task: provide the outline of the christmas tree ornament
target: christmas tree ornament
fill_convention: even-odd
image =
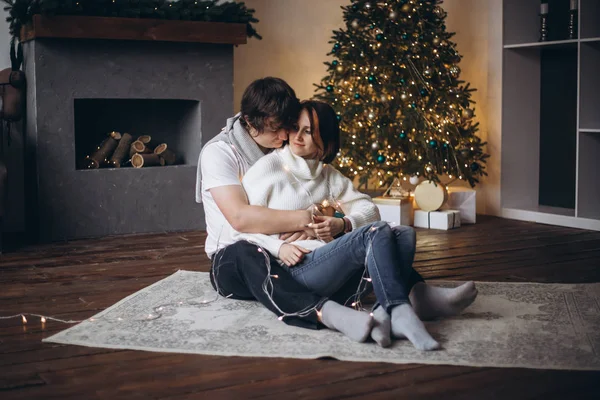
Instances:
[[[415,197],[415,201],[420,209],[424,211],[436,211],[440,209],[448,199],[447,189],[439,183],[428,181],[422,181],[415,189],[414,195]]]
[[[467,108],[463,110],[462,113],[463,118],[469,119],[473,117],[474,113],[472,109]]]
[[[393,11],[389,14],[389,18],[393,20],[396,19],[397,15],[398,14],[394,11]]]
[[[327,85],[326,88],[327,92],[332,92],[333,90],[333,86],[331,85]]]
[[[408,96],[407,95],[407,94],[403,92],[404,93],[401,93],[400,97],[402,100],[406,100]]]
[[[373,142],[371,145],[372,150],[376,150],[375,151],[379,149],[380,148],[380,144],[377,142]]]
[[[454,65],[450,67],[449,71],[452,77],[457,79],[460,73],[461,72],[459,67],[455,65]]]
[[[445,16],[445,12],[441,7],[437,6],[434,9],[434,11],[435,15],[439,18],[444,18]]]
[[[399,138],[402,139],[406,139],[407,137],[407,136],[406,132],[402,131],[399,135]]]
[[[377,162],[380,163],[380,164],[385,162],[386,158],[384,155],[381,154],[377,156]]]
[[[368,115],[369,120],[370,119],[374,119],[375,118],[375,114],[372,112],[371,111]]]
[[[440,44],[440,40],[439,37],[435,36],[437,37],[435,37],[432,39],[432,43],[435,45],[439,45]]]
[[[404,4],[401,8],[401,9],[404,13],[408,13],[410,11],[411,7],[409,4]]]
[[[430,140],[429,142],[429,146],[433,149],[437,148],[438,144],[436,140]]]
[[[423,72],[423,74],[426,78],[430,78],[432,75],[432,70],[428,67],[426,67]]]
[[[338,66],[339,62],[338,60],[333,60],[332,63],[333,66]]]
[[[470,166],[471,171],[476,172],[480,169],[480,168],[479,164],[478,164],[474,162]]]
[[[418,176],[414,175],[409,178],[410,185],[417,185],[419,183],[420,179]]]
[[[376,77],[374,75],[370,75],[368,78],[368,80],[370,83],[374,83],[376,81]]]
[[[355,93],[354,96],[355,99],[360,99],[361,97],[359,93]]]
[[[357,21],[356,19],[352,21],[351,26],[356,29],[357,28],[359,27],[358,19]]]
[[[380,33],[376,35],[376,40],[378,41],[382,41],[384,37],[384,35]]]

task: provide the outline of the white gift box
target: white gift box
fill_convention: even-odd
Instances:
[[[442,210],[456,210],[460,211],[461,224],[476,224],[476,191],[470,188],[464,187],[448,187],[448,199],[446,203],[442,208]]]
[[[429,212],[421,210],[415,210],[414,215],[414,226],[422,228],[446,230],[457,228],[461,226],[461,213],[457,210],[451,210],[431,211]]]
[[[381,197],[382,196],[373,198],[373,201],[377,206],[380,212],[381,220],[393,224],[409,226],[413,224],[413,203],[411,198],[403,198]]]

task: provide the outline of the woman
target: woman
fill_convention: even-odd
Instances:
[[[421,320],[458,314],[475,300],[477,292],[472,281],[453,289],[439,288],[426,285],[422,278],[412,267],[415,250],[415,231],[410,227],[402,226],[393,228],[381,221],[377,209],[368,196],[358,192],[350,181],[330,165],[339,150],[339,127],[334,110],[326,103],[315,101],[304,101],[297,132],[290,133],[288,145],[263,157],[247,172],[242,181],[250,204],[288,210],[303,209],[327,202],[338,206],[345,214],[343,218],[315,216],[315,222],[311,226],[318,240],[311,240],[287,243],[277,237],[259,234],[236,234],[237,239],[251,241],[261,246],[288,266],[293,277],[317,294],[328,297],[343,289],[356,273],[367,269],[377,300],[373,315],[375,323],[370,333],[372,338],[384,348],[392,342],[390,332],[399,338],[408,338],[417,349],[432,350],[439,348],[439,344],[430,336]],[[331,240],[340,233],[346,233],[337,239]],[[321,321],[328,327],[327,321]]]

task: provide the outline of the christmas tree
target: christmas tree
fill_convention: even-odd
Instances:
[[[348,177],[360,177],[361,187],[374,177],[380,186],[388,185],[397,177],[403,180],[416,176],[441,183],[440,177],[465,180],[472,186],[479,182],[478,177],[485,174],[485,161],[490,156],[482,151],[485,144],[476,135],[478,124],[473,121],[474,111],[471,95],[474,89],[459,79],[461,57],[451,39],[454,34],[446,32],[445,19],[447,14],[440,6],[441,0],[352,0],[350,5],[342,7],[346,27],[333,32],[331,54],[334,60],[326,62],[328,73],[317,86],[315,97],[331,104],[337,112],[342,134],[341,151],[334,164]]]

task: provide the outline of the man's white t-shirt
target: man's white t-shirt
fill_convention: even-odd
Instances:
[[[218,141],[207,145],[203,150],[201,161],[201,172],[202,182],[201,191],[205,214],[207,233],[208,235],[205,244],[205,251],[210,258],[217,250],[235,242],[232,236],[233,229],[226,219],[214,200],[209,190],[216,187],[234,185],[241,186],[241,181],[250,166],[228,143],[222,141]]]

